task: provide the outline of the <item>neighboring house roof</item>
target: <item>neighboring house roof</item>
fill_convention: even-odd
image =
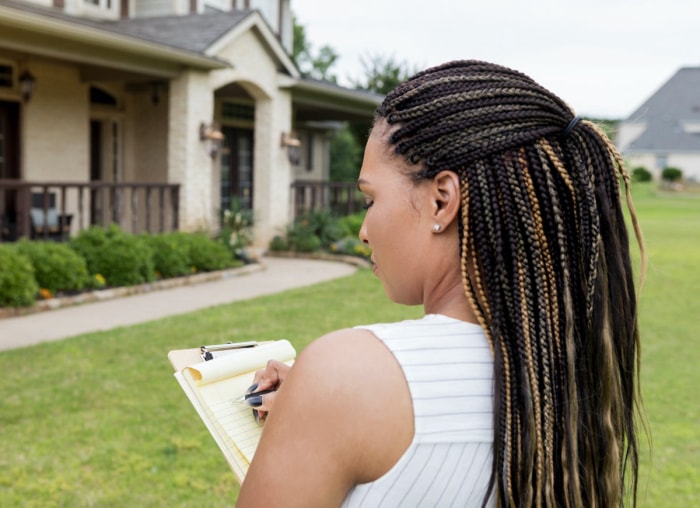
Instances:
[[[624,123],[633,124],[645,124],[646,128],[637,138],[628,145],[625,152],[662,151],[700,151],[700,67],[686,67],[681,69],[655,93],[635,111],[630,116]]]

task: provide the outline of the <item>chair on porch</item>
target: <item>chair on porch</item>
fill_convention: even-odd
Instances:
[[[61,241],[69,237],[72,218],[72,214],[60,214],[55,205],[55,193],[48,194],[48,207],[44,209],[44,194],[35,192],[32,196],[32,206],[30,210],[31,238],[37,240],[41,240],[46,239],[56,241]]]

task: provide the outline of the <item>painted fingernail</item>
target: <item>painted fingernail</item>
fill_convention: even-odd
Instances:
[[[253,408],[252,412],[256,423],[259,423],[260,420],[258,411],[254,409]]]
[[[251,393],[255,391],[258,387],[258,383],[256,383],[252,385],[246,390],[246,393]]]
[[[263,396],[261,395],[256,395],[249,397],[245,400],[248,405],[252,407],[258,407],[262,405],[263,401]]]

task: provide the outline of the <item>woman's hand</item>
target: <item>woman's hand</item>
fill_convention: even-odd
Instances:
[[[265,368],[256,372],[254,379],[254,383],[249,389],[249,393],[253,394],[259,392],[270,390],[276,390],[259,396],[252,395],[247,402],[253,407],[256,420],[264,419],[272,408],[277,394],[276,392],[280,387],[284,381],[291,367],[286,364],[276,360],[269,360]]]

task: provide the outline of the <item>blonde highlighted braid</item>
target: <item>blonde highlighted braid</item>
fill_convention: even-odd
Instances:
[[[625,472],[636,505],[638,454],[635,422],[639,344],[636,298],[618,179],[623,180],[636,236],[644,259],[643,242],[629,193],[629,178],[621,158],[607,137],[592,122],[579,120],[563,101],[521,73],[483,61],[455,61],[424,71],[395,88],[377,110],[377,119],[392,126],[388,144],[415,168],[415,180],[428,179],[446,169],[459,174],[462,190],[460,241],[464,290],[491,342],[495,366],[494,463],[490,486],[502,506],[610,507],[624,504]]]

